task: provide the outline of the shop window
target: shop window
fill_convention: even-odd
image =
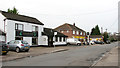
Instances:
[[[62,37],[60,37],[59,39],[60,43],[62,41]]]
[[[37,38],[32,38],[32,45],[37,45]]]
[[[15,37],[15,40],[23,40],[23,37]]]
[[[58,42],[58,37],[55,37],[55,41]]]
[[[63,42],[65,42],[65,37],[63,37]]]

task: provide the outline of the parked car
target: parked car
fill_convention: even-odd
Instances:
[[[2,52],[1,51],[1,55],[6,55],[8,52],[9,47],[8,46],[4,41],[0,41],[0,48]]]
[[[109,44],[111,43],[110,40],[108,40],[104,43]]]
[[[8,41],[9,50],[13,50],[17,52],[18,54],[20,51],[24,51],[28,52],[30,48],[30,44],[29,46],[28,42],[21,40],[13,40],[9,42]]]
[[[102,41],[94,41],[96,45],[97,44],[104,44],[104,42]]]
[[[89,44],[94,45],[96,43],[94,41],[90,41]]]
[[[74,45],[81,45],[81,43],[78,39],[72,38],[68,38],[67,40],[67,44],[68,44],[71,45],[69,44]]]

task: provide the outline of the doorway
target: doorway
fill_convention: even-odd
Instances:
[[[38,38],[32,38],[32,45],[38,45]]]
[[[50,37],[49,35],[48,40],[48,46],[53,46],[53,37],[52,36]]]

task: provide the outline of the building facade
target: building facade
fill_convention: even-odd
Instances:
[[[6,36],[5,38],[6,34],[2,31],[0,29],[0,41],[5,41],[5,40]]]
[[[61,33],[56,31],[53,29],[48,28],[44,28],[44,32],[42,32],[42,41],[43,41],[42,45],[50,46],[59,45],[66,45],[67,43],[66,39],[67,41],[67,36]]]
[[[13,13],[9,13],[4,11],[0,11],[0,30],[4,31],[5,34],[6,32],[6,37],[5,41],[8,42],[12,40],[23,40],[27,41],[30,45],[41,45],[42,41],[41,40],[42,34],[41,34],[43,31],[43,26],[44,24],[40,22],[40,21],[35,18],[27,16],[14,14]]]
[[[85,40],[86,36],[86,32],[85,31],[81,29],[76,26],[75,27],[75,22],[73,25],[66,23],[62,25],[57,27],[56,29],[55,27],[55,30],[64,34],[68,36],[68,38],[76,38],[82,41]]]

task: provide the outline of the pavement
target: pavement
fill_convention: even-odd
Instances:
[[[116,47],[111,50],[111,51],[104,55],[104,57],[101,57],[103,58],[99,60],[94,66],[118,66],[118,47]]]

